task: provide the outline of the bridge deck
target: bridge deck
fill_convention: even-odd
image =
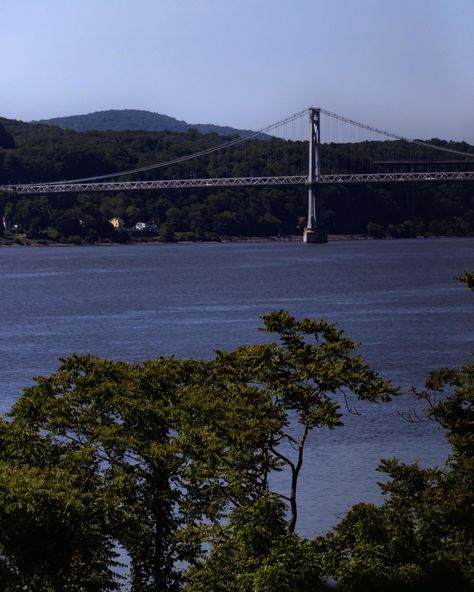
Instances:
[[[23,184],[0,186],[0,190],[13,191],[19,194],[37,194],[77,192],[104,192],[167,189],[238,187],[249,187],[297,185],[308,185],[308,178],[305,174],[294,176],[239,177],[227,178],[189,179],[173,179],[142,181],[67,182]],[[321,175],[317,181],[321,184],[342,184],[381,183],[474,181],[474,171],[464,171],[462,172],[434,172],[398,173],[343,174]]]

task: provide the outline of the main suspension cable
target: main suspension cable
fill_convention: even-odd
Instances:
[[[73,183],[94,181],[124,176],[165,167],[210,154],[242,143],[268,133],[288,123],[300,118],[310,110],[308,108],[304,110],[250,134],[246,136],[237,138],[210,148],[206,149],[180,157],[156,164],[114,173],[84,178],[46,183],[47,185],[66,184]]]
[[[286,118],[263,128],[246,136],[239,137],[210,148],[155,164],[113,173],[63,181],[56,181],[43,184],[46,185],[51,185],[77,183],[103,180],[126,176],[142,172],[153,170],[170,166],[203,156],[238,145],[266,134],[295,120],[300,119],[310,111],[310,107],[305,109]],[[334,119],[389,138],[404,141],[416,145],[440,151],[473,158],[474,153],[470,153],[434,145],[430,143],[405,137],[365,124],[356,121],[324,109],[319,109],[320,113],[325,115]]]
[[[468,157],[473,158],[474,154],[434,145],[430,143],[408,138],[361,123],[348,118],[320,108],[320,112],[328,116],[338,120],[358,127],[393,139],[405,141],[406,142],[444,152],[447,152]]]

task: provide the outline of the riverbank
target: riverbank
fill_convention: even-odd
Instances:
[[[43,246],[54,247],[77,246],[112,246],[122,244],[130,245],[161,244],[212,243],[239,243],[243,242],[254,243],[260,242],[264,243],[271,242],[302,242],[302,235],[258,237],[237,237],[225,236],[216,238],[212,240],[182,240],[166,241],[162,240],[157,237],[150,237],[142,239],[131,239],[124,242],[116,242],[108,240],[92,243],[77,240],[49,241],[42,239],[34,239],[28,238],[23,235],[18,235],[14,237],[4,238],[0,238],[0,247],[5,246],[21,246],[36,247]],[[328,242],[341,241],[389,240],[420,239],[474,238],[471,236],[448,236],[428,235],[430,236],[419,235],[415,237],[390,237],[376,238],[363,234],[328,234]]]

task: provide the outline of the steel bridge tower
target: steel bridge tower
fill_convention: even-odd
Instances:
[[[309,148],[308,194],[308,206],[307,225],[304,231],[303,242],[308,243],[328,243],[327,230],[322,227],[321,211],[320,188],[320,170],[321,150],[320,127],[320,108],[311,108],[309,111],[310,125]]]

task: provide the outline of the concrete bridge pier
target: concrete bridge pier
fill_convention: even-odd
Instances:
[[[309,113],[310,121],[309,154],[308,191],[308,208],[307,225],[304,230],[303,239],[303,243],[328,243],[327,231],[321,226],[321,213],[320,186],[318,182],[320,175],[320,155],[321,151],[320,128],[320,109],[311,108]]]

